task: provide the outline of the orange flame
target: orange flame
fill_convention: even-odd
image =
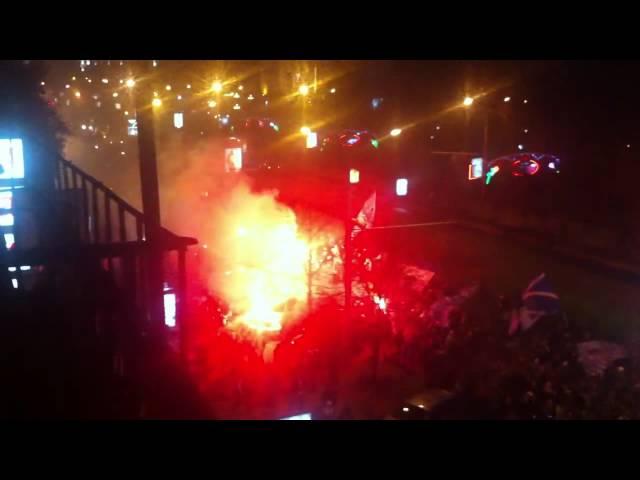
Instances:
[[[246,329],[258,334],[280,331],[284,322],[297,316],[305,310],[308,286],[307,269],[309,261],[310,244],[300,234],[294,212],[276,201],[274,194],[254,194],[243,183],[235,186],[222,206],[210,228],[214,229],[208,251],[212,257],[216,273],[210,278],[210,286],[228,303],[233,315],[227,322],[227,327],[233,329]]]

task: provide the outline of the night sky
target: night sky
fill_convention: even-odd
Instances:
[[[319,85],[313,104],[304,115],[316,120],[332,119],[324,128],[368,128],[382,137],[393,127],[412,125],[412,137],[438,151],[480,151],[482,147],[483,116],[480,108],[490,108],[490,157],[517,152],[520,144],[525,151],[546,152],[560,156],[572,182],[578,184],[586,182],[591,190],[608,190],[612,181],[618,185],[616,196],[631,196],[636,162],[635,153],[640,146],[636,129],[638,104],[636,89],[640,75],[639,62],[605,61],[400,61],[288,61],[159,61],[155,79],[167,110],[185,110],[185,129],[195,124],[213,127],[212,115],[205,116],[207,98],[195,95],[215,78],[233,79],[226,88],[232,90],[242,84],[241,111],[233,112],[231,101],[221,110],[231,113],[232,124],[252,115],[267,115],[279,119],[285,128],[297,129],[302,121],[299,103],[282,100],[302,82],[312,83],[316,66]],[[75,150],[75,157],[86,157],[96,144],[101,150],[93,150],[92,155],[106,155],[111,168],[135,158],[135,137],[126,136],[125,100],[118,111],[114,107],[117,100],[108,96],[118,87],[116,81],[127,77],[132,62],[113,60],[108,67],[105,60],[80,74],[80,61],[49,62],[48,95],[58,98],[57,107],[76,138],[83,138],[88,148]],[[100,144],[101,139],[78,129],[91,119],[117,146]],[[465,94],[478,96],[472,109],[452,108],[460,103]],[[188,110],[174,99],[179,93],[192,94]],[[68,97],[78,84],[83,92],[82,101]],[[89,101],[89,90],[100,95],[101,107]],[[90,73],[92,85],[82,83],[80,76]],[[159,135],[173,135],[167,119],[168,129],[159,128]],[[258,99],[250,103],[244,96],[252,92]],[[383,100],[375,110],[371,103],[375,97]],[[102,76],[111,77],[108,85],[99,83]],[[263,87],[268,87],[268,96],[259,96]],[[114,160],[123,150],[129,157]],[[161,90],[167,84],[172,85],[172,92]],[[72,85],[61,98],[66,82]],[[183,87],[189,83],[194,86],[190,93]],[[262,102],[263,98],[271,101],[267,109]],[[329,88],[337,88],[334,96],[328,93]]]

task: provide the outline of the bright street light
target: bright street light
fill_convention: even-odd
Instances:
[[[504,101],[505,103],[510,101],[511,99],[511,97],[507,96],[505,98],[504,96]]]
[[[211,87],[212,91],[216,93],[220,93],[222,91],[223,87],[222,83],[220,81],[216,81],[212,83]]]
[[[125,85],[129,88],[133,88],[135,84],[135,80],[131,78],[129,78],[128,80],[127,78]]]
[[[310,90],[309,86],[305,84],[301,84],[298,89],[298,93],[303,96],[305,96],[309,94]]]
[[[309,135],[311,131],[310,127],[304,126],[302,128],[301,126],[300,133],[302,133],[304,135]]]
[[[390,135],[395,137],[400,135],[402,132],[403,131],[399,128],[395,128],[390,131]]]
[[[155,107],[159,107],[163,104],[162,103],[161,99],[157,98],[154,98],[152,101],[152,106]]]
[[[466,107],[467,107],[471,106],[474,102],[474,100],[472,97],[468,96],[466,96],[463,101],[463,105]]]

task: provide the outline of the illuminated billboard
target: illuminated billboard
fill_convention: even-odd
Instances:
[[[475,180],[483,177],[483,158],[473,158],[469,164],[468,179],[471,180]]]
[[[23,143],[21,139],[17,139],[0,139],[0,179],[23,179],[25,175],[24,168]]]
[[[135,119],[128,119],[128,123],[127,130],[129,136],[137,136],[138,134],[137,120]]]
[[[233,148],[225,148],[225,172],[239,172],[242,168],[242,147],[235,147]]]
[[[182,112],[175,112],[173,118],[174,127],[178,129],[182,128],[184,125],[184,117]]]

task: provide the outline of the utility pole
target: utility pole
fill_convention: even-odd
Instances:
[[[489,109],[486,109],[484,119],[483,145],[482,155],[483,173],[485,173],[488,167],[489,161],[488,145],[489,141],[489,124],[490,114]],[[482,184],[482,197],[484,198],[486,190],[486,186],[483,174],[483,178],[481,178]]]
[[[142,61],[138,72],[139,80],[136,84],[135,100],[139,150],[140,175],[144,224],[144,237],[146,242],[150,247],[146,258],[148,318],[152,332],[162,332],[164,319],[163,290],[163,277],[161,239],[160,205],[156,150],[155,143],[153,106],[152,108],[153,90],[150,78],[152,73],[148,61]]]
[[[352,224],[351,219],[352,197],[352,187],[351,182],[347,182],[347,203],[345,219],[345,228],[344,247],[345,251],[344,256],[344,265],[343,272],[345,296],[345,320],[347,323],[350,316],[352,297],[351,267],[352,259],[352,250],[351,246],[352,240]]]

